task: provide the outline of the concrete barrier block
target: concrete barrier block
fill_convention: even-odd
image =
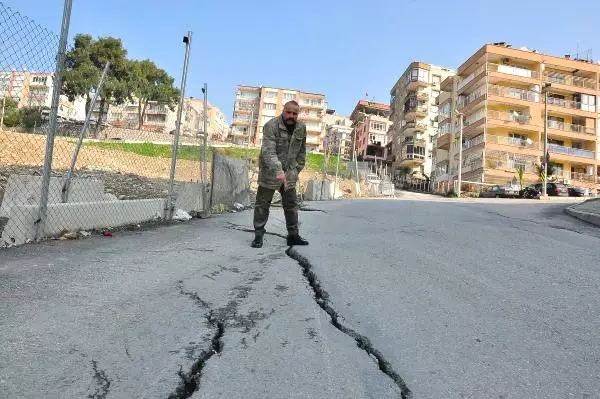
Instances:
[[[379,190],[382,195],[390,196],[394,195],[395,191],[395,188],[393,183],[389,182],[381,182],[379,186]]]
[[[59,235],[63,230],[73,231],[122,226],[150,221],[156,218],[164,218],[165,199],[144,199],[142,200],[107,201],[78,203],[62,203],[48,204],[47,222],[41,236],[45,237]],[[39,209],[38,205],[21,205],[8,208],[8,221],[4,227],[0,240],[0,246],[20,245],[35,239],[36,231],[36,225]]]
[[[321,200],[322,186],[322,181],[320,180],[311,180],[307,182],[307,184],[306,189],[304,195],[304,199],[308,201],[317,201]]]
[[[2,203],[0,207],[0,216],[6,216],[8,209],[14,206],[27,205],[39,205],[41,194],[42,176],[20,175],[13,175],[9,176]],[[104,188],[104,183],[99,180],[84,178],[73,178],[70,183],[68,199],[68,203],[101,201],[105,199]],[[48,203],[62,203],[62,190],[64,183],[64,178],[52,177],[50,180],[48,199]]]
[[[335,183],[330,181],[322,181],[321,186],[321,200],[326,201],[335,199],[334,198],[334,189]]]
[[[351,185],[351,194],[356,197],[360,197],[361,193],[361,191],[360,184],[356,182],[352,182]]]
[[[179,186],[175,203],[175,208],[184,210],[188,212],[200,212],[204,211],[204,198],[206,198],[207,191],[207,185],[204,183],[181,183]]]

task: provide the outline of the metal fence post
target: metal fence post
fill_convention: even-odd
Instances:
[[[49,125],[46,141],[45,158],[42,179],[38,219],[36,221],[37,226],[36,231],[36,239],[40,239],[43,234],[47,216],[48,199],[54,146],[54,140],[56,133],[59,102],[62,85],[62,77],[65,64],[66,50],[72,5],[72,0],[64,0],[63,15],[59,43],[56,60],[55,74],[54,78]]]
[[[173,199],[174,195],[174,182],[179,141],[181,126],[181,121],[185,95],[185,89],[187,78],[187,73],[189,61],[189,56],[192,38],[192,32],[188,30],[188,35],[184,36],[183,41],[186,45],[182,75],[179,106],[177,114],[176,127],[173,140],[173,144],[168,191],[168,195],[166,203],[165,216],[166,219],[171,220],[173,215],[174,207],[174,203]]]
[[[76,146],[73,153],[69,169],[62,188],[62,202],[65,203],[68,201],[68,192],[72,176],[83,140],[85,134],[87,130],[98,96],[110,67],[110,62],[107,61],[99,82],[93,97],[83,126],[82,127]]]
[[[206,183],[208,182],[207,173],[207,144],[208,140],[207,123],[208,116],[207,114],[208,110],[207,101],[207,83],[204,83],[203,90],[204,97],[203,102],[203,115],[204,113],[203,122],[204,139],[203,143],[202,178],[203,182]]]

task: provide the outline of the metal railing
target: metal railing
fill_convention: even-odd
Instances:
[[[545,82],[560,84],[565,85],[585,88],[596,89],[597,87],[597,82],[593,79],[575,76],[571,75],[567,75],[560,73],[549,72],[544,74],[544,78]]]
[[[531,119],[531,115],[524,115],[514,114],[510,112],[496,111],[488,111],[488,118],[509,122],[515,122],[521,124],[529,124]]]
[[[536,173],[536,169],[534,163],[530,162],[521,162],[518,160],[510,159],[486,158],[485,164],[487,168],[498,170],[504,170],[514,172],[516,172],[519,166],[523,167],[525,173]]]
[[[510,65],[498,64],[492,63],[488,63],[488,71],[501,73],[516,76],[528,78],[538,79],[540,74],[536,71],[516,66]]]
[[[595,112],[596,108],[595,105],[590,105],[584,104],[580,102],[558,98],[552,97],[548,97],[548,105],[555,105],[564,108],[581,110],[589,112]]]
[[[519,147],[529,148],[534,149],[539,148],[539,143],[535,141],[530,141],[524,140],[520,138],[515,137],[492,135],[488,134],[486,137],[486,141],[493,144],[505,145]]]
[[[458,108],[462,108],[473,102],[478,99],[486,96],[486,92],[485,87],[481,87],[475,91],[467,96],[465,97],[460,97],[458,103]]]
[[[482,134],[472,139],[468,140],[463,143],[463,149],[466,150],[481,144],[485,142],[485,136],[486,135]]]
[[[486,67],[487,66],[483,65],[478,68],[471,74],[467,77],[459,82],[457,85],[457,90],[459,91],[464,87],[474,80],[474,78],[480,74],[485,71]]]
[[[585,182],[592,182],[592,183],[596,182],[596,176],[578,172],[571,172],[570,175],[571,179],[574,180]]]
[[[592,135],[596,135],[596,129],[592,127],[587,127],[582,125],[572,124],[551,120],[548,120],[548,128],[570,132],[585,134]]]
[[[508,98],[512,98],[525,101],[535,102],[539,102],[540,94],[534,91],[505,86],[495,85],[489,85],[489,94]]]
[[[594,159],[595,155],[594,151],[580,149],[568,147],[550,143],[552,144],[548,144],[548,149],[550,152],[567,155],[574,156],[591,159]]]

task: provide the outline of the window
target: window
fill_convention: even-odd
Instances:
[[[263,109],[268,110],[275,110],[276,108],[276,104],[270,103],[264,103],[263,105]]]
[[[284,93],[283,96],[284,101],[288,101],[295,100],[296,98],[296,94],[292,93]]]
[[[595,112],[596,110],[596,97],[592,95],[582,94],[581,95],[581,109],[585,111]]]
[[[441,76],[439,75],[432,75],[432,84],[438,86],[441,84]]]
[[[385,124],[381,122],[371,122],[371,130],[385,131]]]
[[[417,81],[429,82],[429,71],[424,69],[418,68],[414,68],[413,70],[412,68],[410,75],[408,76],[408,80],[411,81]]]
[[[525,135],[518,133],[509,133],[509,136],[508,143],[512,145],[523,145],[525,144],[528,137]]]
[[[277,92],[269,91],[267,91],[265,95],[266,98],[276,98],[277,96]]]

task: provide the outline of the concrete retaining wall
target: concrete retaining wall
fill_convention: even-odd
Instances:
[[[210,190],[211,206],[223,210],[232,210],[234,203],[239,203],[245,206],[250,205],[250,185],[248,177],[248,166],[245,160],[230,158],[215,152],[213,158],[212,169],[212,182]]]
[[[340,185],[335,186],[335,182],[331,181],[323,180],[309,180],[307,184],[304,194],[304,199],[308,201],[326,201],[341,198],[343,194],[339,186]]]
[[[207,198],[205,192],[208,186],[204,183],[180,183],[177,192],[177,197],[175,203],[175,208],[184,210],[189,213],[192,212],[198,213],[204,211],[204,199]]]

